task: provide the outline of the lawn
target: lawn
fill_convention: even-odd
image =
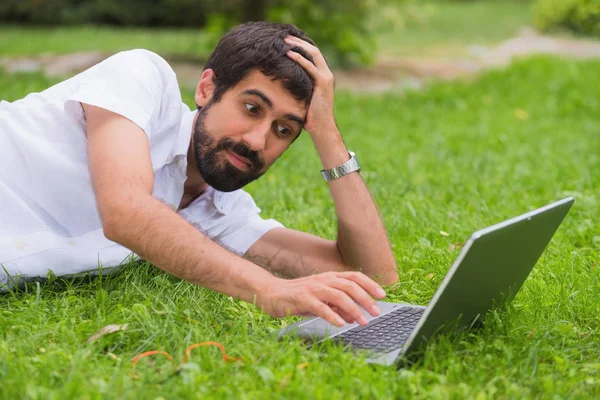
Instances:
[[[382,57],[421,56],[463,57],[468,55],[468,45],[492,45],[515,35],[522,26],[532,25],[532,0],[482,0],[475,2],[428,1],[408,2],[409,7],[401,10],[400,14],[406,22],[393,29],[386,29],[379,34],[378,41]],[[202,60],[207,57],[214,45],[212,38],[200,29],[146,28],[122,28],[95,26],[46,27],[0,26],[0,56],[22,56],[46,53],[61,54],[79,51],[102,51],[111,53],[134,48],[145,48],[164,55],[181,56]]]
[[[0,55],[17,57],[47,53],[54,54],[64,54],[83,51],[99,51],[113,53],[123,50],[142,48],[154,51],[162,54],[179,55],[184,55],[189,58],[197,58],[202,59],[208,56],[215,43],[209,43],[210,37],[200,29],[146,28],[121,28],[98,26],[27,27],[22,26],[0,25]]]
[[[398,398],[597,398],[600,394],[600,302],[598,209],[600,205],[600,62],[569,62],[544,57],[520,62],[505,71],[490,71],[474,81],[435,84],[421,92],[369,96],[338,93],[336,106],[337,118],[348,146],[360,156],[364,177],[381,209],[399,266],[400,283],[388,289],[389,300],[427,304],[458,252],[451,244],[463,242],[472,231],[572,194],[577,202],[511,306],[489,314],[482,330],[437,338],[417,364],[405,369],[366,365],[360,359],[333,346],[323,353],[306,350],[298,341],[277,342],[271,333],[296,319],[273,319],[250,305],[176,279],[149,265],[130,265],[114,276],[74,281],[59,281],[29,286],[25,292],[0,294],[0,398],[60,399],[67,398]],[[290,227],[331,238],[335,237],[335,214],[326,184],[320,179],[318,157],[305,133],[267,174],[248,188],[267,217],[274,217]],[[156,349],[167,351],[179,361],[187,345],[208,340],[221,341],[229,354],[246,361],[225,364],[216,348],[197,348],[179,374],[170,376],[167,359],[140,360],[139,379],[131,378],[132,358],[141,352]],[[0,75],[0,99],[12,100],[51,84],[43,75]],[[128,323],[128,329],[87,344],[87,338],[105,325]],[[185,91],[185,100],[192,105],[191,93]]]
[[[382,33],[379,37],[379,43],[382,57],[414,56],[441,57],[464,57],[469,55],[469,45],[493,45],[516,35],[522,27],[533,25],[533,1],[527,0],[514,0],[450,1],[438,1],[424,0],[416,2],[409,2],[404,15],[408,16],[405,25]]]

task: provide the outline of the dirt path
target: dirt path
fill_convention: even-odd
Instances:
[[[536,54],[550,54],[579,59],[600,58],[600,41],[557,38],[540,35],[529,28],[524,28],[517,36],[492,47],[476,46],[469,47],[470,58],[454,59],[408,57],[380,60],[372,67],[347,71],[335,71],[337,88],[358,92],[368,92],[375,93],[390,90],[398,90],[421,87],[426,81],[433,79],[452,79],[474,75],[488,68],[505,66],[515,58]],[[103,60],[111,54],[96,52],[83,52],[64,55],[43,55],[35,57],[15,58],[0,58],[0,65],[10,72],[27,72],[42,71],[50,77],[64,77],[73,75]],[[203,66],[198,64],[173,61],[170,63],[176,72],[181,85],[195,87]]]

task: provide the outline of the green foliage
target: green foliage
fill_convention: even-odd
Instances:
[[[372,63],[377,50],[377,35],[401,23],[403,17],[397,6],[405,1],[395,2],[394,6],[390,0],[349,0],[345,1],[329,0],[273,0],[264,2],[265,8],[264,19],[268,21],[294,24],[307,33],[317,44],[326,56],[330,65],[336,67],[348,67]],[[230,28],[243,21],[250,13],[243,9],[253,4],[247,0],[228,0],[216,7],[215,12],[209,16],[206,28],[215,42]]]
[[[0,21],[21,22],[34,22],[40,24],[54,24],[64,19],[65,15],[65,10],[72,7],[73,0],[38,0],[34,1],[10,0],[4,0],[0,2]]]
[[[339,93],[336,102],[336,116],[346,143],[361,156],[362,174],[382,212],[400,270],[400,283],[387,289],[389,300],[425,304],[431,299],[457,253],[453,244],[462,242],[474,230],[571,194],[577,201],[510,307],[490,314],[482,330],[434,339],[419,362],[398,372],[394,367],[370,366],[336,346],[324,347],[324,354],[304,348],[297,340],[277,341],[272,332],[295,319],[272,319],[250,305],[174,278],[146,264],[126,266],[119,274],[80,281],[58,279],[20,293],[0,293],[0,399],[118,398],[287,399],[483,399],[562,398],[591,399],[600,397],[600,327],[597,320],[600,313],[600,234],[598,226],[600,159],[600,84],[599,61],[571,62],[544,57],[517,63],[505,71],[490,71],[476,80],[437,84],[421,91],[370,96]],[[319,175],[321,164],[308,135],[304,133],[266,175],[248,187],[266,218],[275,218],[291,228],[302,229],[324,237],[335,238],[336,222],[331,195]],[[229,355],[246,359],[245,363],[224,363],[215,348],[196,349],[180,374],[163,380],[164,360],[148,358],[139,368],[144,381],[131,378],[131,359],[141,352],[156,349],[168,351],[178,363],[189,344],[212,339],[223,343]],[[0,99],[17,99],[34,90],[42,90],[52,83],[39,75],[11,75],[0,73]],[[86,339],[105,325],[129,323],[127,330],[107,335],[89,344]],[[183,91],[187,103],[193,105],[193,91]]]
[[[82,24],[86,23],[107,24],[126,26],[155,26],[159,25],[180,26],[200,26],[204,24],[206,14],[210,11],[205,2],[198,2],[194,0],[133,0],[127,1],[111,0],[4,0],[0,4],[0,21],[50,25],[67,24]]]
[[[537,27],[543,30],[548,30],[558,28],[564,28],[572,31],[576,33],[591,35],[600,36],[600,0],[538,0],[535,6],[535,22]]]
[[[345,66],[367,64],[373,61],[377,49],[376,34],[382,26],[382,20],[395,11],[382,0],[372,0],[368,1],[360,0],[334,1],[293,0],[295,1],[283,1],[269,10],[268,20],[295,24],[307,33],[329,57],[330,64]]]

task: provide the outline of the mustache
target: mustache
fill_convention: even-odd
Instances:
[[[216,150],[228,150],[250,161],[253,168],[257,170],[261,170],[264,166],[264,162],[259,156],[258,152],[254,151],[247,147],[244,143],[240,142],[236,142],[229,138],[223,138],[218,144]]]

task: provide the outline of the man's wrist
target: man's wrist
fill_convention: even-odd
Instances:
[[[336,130],[327,135],[313,136],[312,139],[324,169],[330,169],[340,165],[349,160],[348,151],[338,130]]]
[[[330,169],[320,171],[325,181],[328,182],[342,177],[351,173],[360,171],[360,165],[356,156],[354,152],[350,151],[348,152],[349,160],[338,166]]]
[[[266,275],[255,281],[250,291],[252,293],[247,301],[268,312],[273,308],[272,296],[274,291],[285,283],[285,279],[279,278],[263,270]]]
[[[335,121],[330,121],[332,122],[321,124],[319,125],[318,129],[314,129],[313,132],[309,132],[309,133],[313,139],[326,138],[332,136],[340,136],[339,130]]]

